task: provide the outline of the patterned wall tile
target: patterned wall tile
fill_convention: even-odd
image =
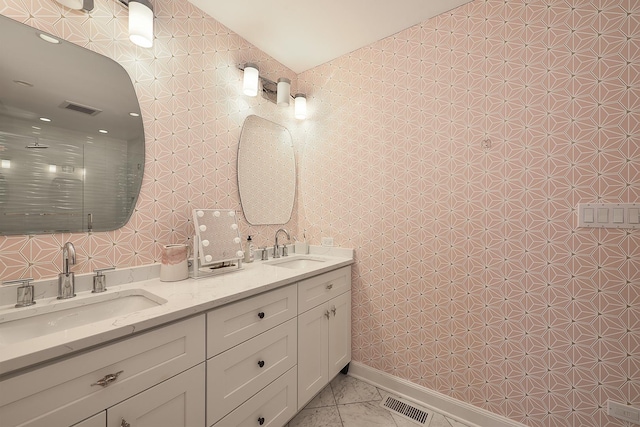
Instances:
[[[299,75],[299,87],[309,95],[309,118],[304,125],[306,136],[301,165],[300,226],[314,242],[331,235],[339,245],[356,248],[356,263],[353,270],[353,359],[531,426],[623,426],[603,410],[607,398],[640,405],[638,342],[640,271],[639,233],[631,230],[578,230],[575,208],[578,202],[638,202],[640,127],[640,3],[633,0],[593,1],[543,0],[478,0]]]

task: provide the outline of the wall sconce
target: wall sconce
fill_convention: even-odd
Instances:
[[[260,83],[262,83],[262,97],[274,103],[280,107],[289,107],[291,98],[295,99],[295,117],[299,119],[306,119],[306,98],[304,94],[296,94],[295,98],[290,93],[291,81],[286,78],[279,78],[277,83],[259,75],[259,69],[257,65],[252,63],[247,63],[243,66],[237,67],[244,72],[243,81],[243,93],[248,96],[256,96],[260,90]]]
[[[306,119],[306,113],[307,115],[306,106],[306,95],[299,93],[295,95],[294,114],[295,118],[302,120]]]
[[[151,4],[148,0],[128,0],[129,14],[129,37],[132,42],[137,45],[144,48],[150,48],[153,46],[154,32],[154,21],[153,8]],[[124,0],[117,0],[124,4]]]
[[[286,78],[279,78],[277,84],[277,105],[280,107],[288,107],[290,103],[291,96],[290,95],[290,87],[291,81]]]
[[[243,69],[244,73],[243,82],[243,92],[245,95],[253,97],[257,95],[259,87],[259,70],[258,66],[252,63],[247,63]]]

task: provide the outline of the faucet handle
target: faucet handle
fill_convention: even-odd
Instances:
[[[34,286],[29,282],[33,282],[33,278],[24,278],[8,281],[4,281],[3,284],[4,285],[20,284],[21,286],[17,287],[17,302],[15,306],[17,308],[30,306],[35,304],[34,297]]]
[[[104,274],[105,271],[110,271],[115,269],[115,267],[107,267],[109,268],[96,269],[93,271],[97,274],[93,278],[93,288],[92,293],[99,293],[103,292],[107,290],[106,285],[106,277]]]

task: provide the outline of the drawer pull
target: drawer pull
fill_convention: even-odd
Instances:
[[[104,387],[105,387],[109,385],[113,382],[117,380],[119,376],[124,372],[120,371],[114,374],[107,374],[106,376],[101,379],[90,385],[93,386],[98,385]],[[123,422],[125,422],[124,419]]]
[[[329,290],[333,288],[333,283],[330,283],[326,285],[326,289]]]
[[[120,427],[131,427],[130,423],[126,422],[126,421],[123,417],[121,421]]]
[[[333,305],[331,311],[334,317],[335,317],[336,313],[336,307],[334,306]]]
[[[260,360],[259,362],[258,360],[258,365],[260,368],[264,367],[265,363],[264,361]]]
[[[325,314],[324,315],[328,318],[330,318],[330,314],[329,310],[326,310]]]
[[[265,313],[263,312],[259,312],[258,315],[259,318],[262,319],[265,317]]]
[[[258,419],[258,423],[259,425],[263,425],[265,421],[266,420],[262,417],[259,417]]]

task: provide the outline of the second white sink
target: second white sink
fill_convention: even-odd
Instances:
[[[15,310],[9,309],[0,314],[0,347],[38,337],[116,317],[122,316],[164,304],[166,300],[141,289],[131,289],[112,293],[97,294],[60,301],[54,299],[48,304],[37,304],[28,308]]]
[[[286,268],[293,269],[303,269],[313,267],[317,267],[319,263],[325,262],[325,259],[315,257],[302,255],[298,256],[286,257],[266,262],[265,264]]]

